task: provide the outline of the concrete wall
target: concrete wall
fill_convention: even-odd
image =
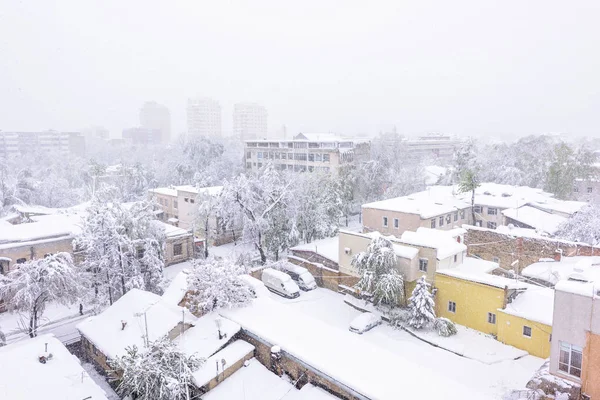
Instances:
[[[177,201],[178,205],[179,219],[179,227],[186,229],[192,229],[194,225],[194,221],[196,217],[198,208],[198,204],[196,202],[197,193],[193,192],[187,192],[178,190]],[[196,230],[203,230],[205,227],[196,226]]]
[[[544,359],[550,357],[550,342],[552,331],[552,327],[548,325],[518,317],[499,311],[497,312],[497,324],[498,328],[497,339],[503,343],[526,351],[530,354]],[[532,337],[527,337],[523,335],[523,326],[531,327],[532,331]]]
[[[498,334],[498,328],[497,324],[488,323],[488,312],[498,315],[498,309],[504,308],[506,301],[506,294],[504,289],[469,281],[440,274],[436,274],[435,283],[435,287],[437,291],[435,299],[437,316],[448,318],[454,322],[480,331],[486,333],[496,335]],[[450,301],[456,302],[456,312],[450,312],[447,307]]]
[[[174,237],[176,238],[167,238],[166,242],[165,261],[165,266],[167,266],[189,260],[194,257],[194,250],[193,237],[190,233],[189,235]],[[174,253],[174,247],[177,243],[182,245],[182,254],[177,256]]]
[[[442,230],[449,230],[455,227],[470,223],[470,215],[471,217],[470,207],[464,209],[462,214],[458,211],[423,219],[418,214],[414,214],[363,207],[362,210],[362,217],[363,231],[366,232],[378,231],[386,235],[392,235],[400,237],[406,230],[415,231],[420,227],[432,228],[432,220],[435,220],[435,228]],[[383,226],[383,217],[388,217],[388,227]],[[398,219],[399,227],[395,229],[394,224],[394,219]],[[440,227],[440,218],[443,218],[444,224]],[[464,218],[460,217],[464,214]]]
[[[155,201],[163,211],[162,221],[167,222],[169,218],[179,218],[179,214],[178,209],[174,208],[174,203],[177,199],[177,197],[168,195],[151,192],[149,192],[149,198]]]
[[[322,264],[309,262],[309,261],[299,257],[294,256],[288,257],[288,261],[294,264],[308,269],[309,272],[313,275],[318,286],[326,288],[337,292],[339,290],[340,278],[339,272],[336,270],[328,268]]]
[[[43,258],[47,254],[51,254],[61,252],[66,252],[72,255],[74,254],[73,247],[73,238],[70,236],[65,236],[60,238],[50,239],[24,243],[15,243],[9,246],[4,244],[0,250],[0,257],[6,257],[12,259],[12,262],[0,261],[4,273],[17,268],[17,259],[24,258],[28,261],[35,259]]]

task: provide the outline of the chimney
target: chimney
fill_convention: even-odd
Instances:
[[[122,328],[122,330],[124,330],[127,324],[127,321],[123,320],[121,320]]]

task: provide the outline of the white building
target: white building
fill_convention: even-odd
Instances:
[[[188,133],[190,135],[195,135],[213,137],[222,135],[221,116],[221,105],[216,101],[209,98],[192,98],[188,100],[187,111]]]
[[[147,129],[156,129],[160,131],[160,140],[163,144],[169,142],[171,133],[171,117],[169,109],[165,106],[152,101],[153,102],[146,102],[141,108],[139,118],[141,127]]]
[[[234,135],[242,140],[263,139],[267,137],[267,122],[268,114],[266,108],[256,103],[238,103],[234,105],[233,118],[233,127]]]
[[[409,155],[444,163],[448,163],[452,161],[455,151],[460,147],[461,143],[458,139],[447,135],[437,134],[429,134],[431,135],[422,136],[415,139],[407,139],[405,142],[409,150]]]
[[[79,132],[61,132],[49,130],[40,132],[4,132],[0,131],[0,157],[6,157],[22,155],[36,151],[46,151],[58,155],[64,155],[73,154],[82,155],[85,151],[85,141],[83,135]]]

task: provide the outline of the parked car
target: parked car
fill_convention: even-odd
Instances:
[[[247,274],[244,274],[239,276],[239,277],[245,285],[247,285],[255,298],[259,297],[263,297],[269,294],[269,292],[265,285],[262,281],[251,276]]]
[[[301,289],[307,291],[312,290],[317,288],[316,282],[312,274],[305,268],[288,262],[281,267],[284,272],[291,276],[291,277],[297,284]]]
[[[378,325],[382,323],[381,317],[375,314],[368,312],[366,312],[353,319],[350,323],[349,331],[356,333],[361,334],[368,331]]]
[[[284,297],[291,298],[297,298],[300,294],[298,285],[296,284],[288,274],[271,268],[265,268],[262,273],[262,281],[267,288],[271,291]]]

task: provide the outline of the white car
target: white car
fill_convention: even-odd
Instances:
[[[378,325],[382,323],[381,317],[375,314],[368,312],[366,312],[353,319],[350,323],[349,331],[356,333],[361,334],[368,331]]]

